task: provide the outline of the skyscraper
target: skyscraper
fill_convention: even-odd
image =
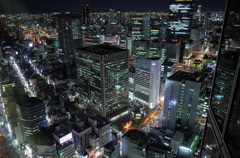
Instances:
[[[88,25],[90,22],[90,11],[89,4],[84,4],[82,7],[82,16],[83,24],[84,24]]]
[[[132,35],[133,42],[134,40],[138,40],[145,39],[145,40],[149,39],[150,35],[150,17],[149,15],[146,15],[142,16],[132,16],[131,19]]]
[[[181,71],[178,71],[171,76],[166,80],[165,91],[164,105],[163,114],[164,117],[163,122],[163,128],[169,129],[174,131],[176,126],[177,126],[177,120],[181,121],[180,122],[180,128],[189,132],[190,132],[194,129],[196,121],[198,109],[200,108],[199,98],[205,96],[204,90],[205,92],[207,84],[206,80],[206,76],[208,75],[201,73],[197,72],[193,73],[193,74]]]
[[[193,16],[194,0],[170,0],[169,15],[168,29],[169,33],[169,38],[172,39],[189,39],[190,35],[191,28]]]
[[[122,12],[118,11],[117,12],[117,16],[118,24],[121,24],[122,22]]]
[[[76,49],[77,61],[78,79],[80,95],[80,100],[82,105],[89,109],[96,114],[98,114],[101,116],[111,118],[109,117],[114,116],[121,112],[125,111],[128,107],[128,67],[129,63],[128,58],[129,50],[124,50],[116,47],[105,45],[96,45],[98,46],[93,46],[81,48]]]
[[[61,14],[57,15],[57,28],[59,35],[59,40],[60,48],[63,54],[67,57],[73,56],[74,55],[74,51],[78,43],[80,42],[77,40],[81,39],[82,35],[81,34],[80,27],[82,23],[81,20],[81,15],[79,14]]]
[[[149,108],[152,109],[156,107],[159,102],[160,79],[161,75],[161,59],[159,58],[149,58],[147,59],[139,59],[137,60],[135,76],[135,99],[147,105],[149,105]]]
[[[210,101],[210,109],[208,115],[203,142],[201,157],[220,157],[229,158],[227,157],[236,158],[240,158],[240,91],[240,76],[239,72],[240,68],[240,48],[239,44],[240,40],[240,24],[240,1],[234,0],[228,0],[225,14],[225,18],[223,28],[219,52],[218,55],[217,64],[214,78]]]
[[[114,15],[115,14],[113,9],[110,9],[109,12],[109,22],[112,23],[116,20],[113,18],[115,18]]]
[[[200,5],[198,5],[197,14],[197,16],[200,16],[201,14],[201,10],[202,6]]]

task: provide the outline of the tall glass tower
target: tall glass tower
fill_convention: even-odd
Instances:
[[[205,129],[205,133],[203,139],[201,157],[224,157],[240,158],[240,76],[239,72],[240,66],[240,1],[236,0],[228,0],[226,9],[225,18],[221,40],[215,75],[213,85],[210,101],[210,108]]]
[[[94,113],[100,115],[104,117],[112,118],[116,116],[122,112],[125,112],[128,108],[128,71],[129,64],[128,57],[129,53],[128,50],[124,50],[116,47],[105,45],[98,45],[96,46],[84,47],[76,49],[76,55],[78,76],[78,80],[80,95],[80,104],[90,110]]]
[[[194,0],[170,0],[169,15],[168,29],[169,33],[169,38],[172,39],[177,39],[175,38],[181,39],[185,39],[190,37],[190,34],[193,16]]]

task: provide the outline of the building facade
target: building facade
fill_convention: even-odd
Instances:
[[[82,38],[81,32],[81,28],[80,27],[82,23],[80,14],[58,14],[56,18],[58,34],[59,34],[59,41],[60,51],[64,56],[69,57],[74,55],[75,49],[79,43],[78,40]]]
[[[193,16],[194,0],[170,0],[169,14],[169,18],[168,27],[169,35],[170,39],[181,39],[181,38],[185,39],[190,37],[190,34]]]
[[[196,72],[192,74],[186,72],[178,71],[171,76],[166,80],[164,105],[163,114],[164,119],[163,120],[163,128],[169,129],[174,131],[177,126],[178,126],[183,130],[191,132],[194,129],[197,117],[200,117],[196,114],[198,114],[198,110],[200,107],[199,98],[204,97],[205,95],[206,90],[207,86],[207,75],[205,74]],[[179,124],[176,123],[179,122]]]
[[[76,49],[77,61],[78,81],[79,85],[80,97],[80,104],[89,109],[96,114],[99,114],[100,116],[109,117],[110,115],[114,115],[122,111],[125,111],[128,107],[128,71],[129,73],[128,64],[129,66],[128,56],[129,54],[127,50],[120,49],[116,47],[104,45],[98,45],[94,46]]]
[[[210,100],[210,109],[208,113],[207,122],[205,127],[205,131],[202,148],[201,157],[211,156],[229,158],[236,158],[240,157],[240,114],[240,78],[239,74],[240,66],[240,53],[239,40],[240,18],[239,20],[240,12],[240,2],[235,0],[228,0],[225,15],[225,17],[220,46],[218,56],[217,63]]]
[[[159,94],[160,88],[161,66],[161,59],[159,58],[149,58],[147,59],[139,59],[137,60],[135,76],[135,87],[134,98],[147,105],[149,105],[149,108],[152,109],[156,107],[160,101],[159,98],[160,92]]]
[[[88,25],[90,24],[90,11],[89,4],[84,4],[82,7],[82,18],[83,24]]]
[[[42,101],[37,98],[33,97],[24,96],[25,98],[20,101],[17,102],[17,108],[21,109],[20,110],[20,117],[23,128],[26,136],[30,136],[39,131],[40,128],[48,126],[46,118],[46,114],[45,112],[46,108],[43,103]]]

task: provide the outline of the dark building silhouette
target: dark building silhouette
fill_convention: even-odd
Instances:
[[[89,4],[84,4],[82,7],[82,16],[83,24],[89,24],[90,22],[90,11]]]
[[[240,1],[234,0],[228,0],[226,10],[225,18],[221,40],[219,53],[217,63],[213,86],[210,101],[210,109],[208,115],[202,147],[201,157],[221,157],[226,158],[230,157],[235,158],[240,158],[240,91],[240,76],[239,72],[240,66],[240,47],[239,43],[240,39]]]

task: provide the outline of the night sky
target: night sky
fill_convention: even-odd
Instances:
[[[0,0],[0,13],[23,13],[21,12],[29,13],[34,13],[57,12],[61,12],[68,11],[76,13],[80,13],[82,4],[86,3],[90,3],[90,11],[93,12],[105,11],[109,11],[110,8],[116,11],[135,11],[139,12],[144,11],[158,11],[158,12],[162,11],[167,12],[169,7],[169,0]],[[224,11],[225,7],[226,0],[195,0],[195,11],[198,4],[202,4],[202,11]]]

